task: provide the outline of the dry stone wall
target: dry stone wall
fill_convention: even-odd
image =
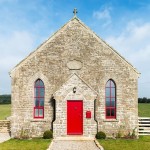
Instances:
[[[9,133],[10,131],[10,121],[6,120],[0,120],[0,133]]]

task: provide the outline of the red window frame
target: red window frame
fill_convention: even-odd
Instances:
[[[107,81],[105,89],[105,111],[106,119],[116,119],[116,85],[114,81],[110,79],[110,80]],[[109,105],[108,107],[107,105],[107,101]],[[109,114],[108,116],[107,112],[108,110]]]
[[[43,81],[41,79],[37,79],[35,82],[34,87],[34,103],[35,101],[34,108],[34,118],[44,118],[44,102],[45,88]],[[42,112],[42,114],[39,113]],[[43,95],[42,93],[43,91]],[[42,103],[42,107],[41,105]]]

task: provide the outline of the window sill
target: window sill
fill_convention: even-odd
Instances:
[[[46,122],[47,120],[39,118],[40,119],[34,118],[36,119],[31,119],[30,122]]]
[[[119,122],[119,120],[113,119],[107,119],[103,120],[103,122]]]

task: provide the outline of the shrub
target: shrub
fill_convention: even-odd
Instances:
[[[103,132],[101,131],[97,133],[96,136],[97,139],[105,139],[106,138],[106,134]]]
[[[53,137],[53,134],[51,130],[46,130],[43,135],[44,140],[45,139],[49,139]]]

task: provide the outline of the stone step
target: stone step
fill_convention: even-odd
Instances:
[[[77,140],[82,141],[88,141],[86,140],[91,141],[92,141],[96,138],[91,137],[77,136],[67,136],[63,137],[58,137],[53,140],[58,140],[62,141],[63,139],[63,141],[67,140],[74,141],[79,141]]]

